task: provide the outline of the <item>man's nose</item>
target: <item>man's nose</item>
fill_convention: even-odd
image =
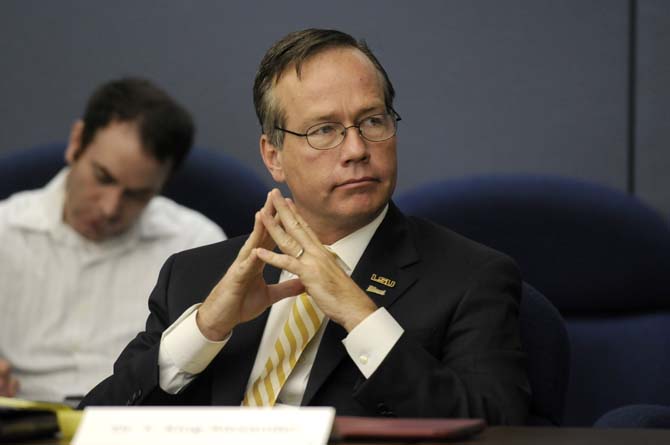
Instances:
[[[104,216],[108,218],[112,218],[119,215],[122,206],[123,192],[120,188],[116,187],[110,187],[106,190],[105,190],[101,198],[101,209]]]
[[[366,160],[369,156],[369,152],[366,140],[362,136],[358,127],[354,126],[350,126],[345,129],[344,139],[340,148],[342,153],[343,161],[345,162]]]

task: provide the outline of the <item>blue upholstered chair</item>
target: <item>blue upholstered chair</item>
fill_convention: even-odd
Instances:
[[[571,343],[571,376],[565,410],[565,425],[589,426],[606,412],[627,404],[670,404],[670,229],[665,219],[640,201],[622,192],[587,182],[565,178],[528,175],[492,175],[428,184],[402,194],[396,202],[408,213],[433,219],[469,237],[509,254],[518,262],[525,280],[532,283],[558,308],[565,320]]]
[[[570,348],[567,331],[560,313],[542,294],[525,282],[522,289],[522,297],[519,314],[522,343],[527,355],[527,368],[532,391],[532,397],[528,425],[561,425],[563,421],[564,406],[570,371]]]
[[[196,147],[192,151],[186,161],[170,180],[166,186],[163,194],[180,203],[201,212],[219,225],[229,238],[252,232],[255,212],[261,208],[265,201],[267,193],[270,189],[260,177],[248,166],[226,154]]]
[[[163,194],[186,206],[199,211],[221,226],[229,238],[249,232],[253,226],[253,214],[262,206],[269,188],[255,172],[239,161],[223,153],[196,147],[191,152],[185,162],[167,184]],[[0,157],[0,200],[5,198],[17,191],[41,187],[65,165],[64,157],[65,143],[52,143],[6,153]]]
[[[659,428],[666,429],[670,428],[670,406],[652,405],[629,405],[612,410],[597,420],[594,426],[598,428]]]
[[[7,152],[0,155],[0,199],[4,199],[18,191],[34,189],[44,186],[65,164],[65,143],[53,143]]]

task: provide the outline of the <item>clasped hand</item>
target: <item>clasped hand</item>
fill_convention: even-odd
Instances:
[[[5,397],[14,397],[18,391],[19,385],[17,378],[12,375],[11,370],[12,372],[11,365],[6,359],[0,358],[0,396]]]
[[[350,331],[367,316],[376,310],[376,305],[338,265],[337,256],[322,245],[317,236],[298,212],[292,200],[283,197],[277,188],[269,193],[262,209],[255,214],[253,231],[239,252],[235,260],[198,310],[197,323],[204,336],[213,341],[224,339],[237,324],[248,321],[258,316],[269,306],[280,300],[306,291],[328,318]],[[291,272],[297,277],[277,284],[267,284],[263,277],[263,269],[266,264]],[[282,253],[273,252],[276,246]]]

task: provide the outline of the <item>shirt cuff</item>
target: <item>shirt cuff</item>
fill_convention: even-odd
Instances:
[[[405,331],[388,312],[384,307],[379,308],[360,323],[342,341],[349,355],[359,369],[366,378],[369,378],[379,366],[403,333]]]
[[[232,333],[221,341],[210,341],[202,334],[196,323],[197,310],[201,304],[195,304],[187,309],[162,335],[160,344],[158,361],[160,378],[160,387],[167,392],[174,394],[178,392],[198,374],[204,370],[227,343]]]

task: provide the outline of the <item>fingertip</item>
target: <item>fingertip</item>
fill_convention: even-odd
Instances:
[[[260,214],[260,211],[257,211],[254,215],[254,220],[252,232],[257,232],[262,226],[262,222]]]
[[[265,207],[270,200],[271,198],[271,195],[272,191],[270,190],[268,193],[267,191],[266,198],[264,205]]]

